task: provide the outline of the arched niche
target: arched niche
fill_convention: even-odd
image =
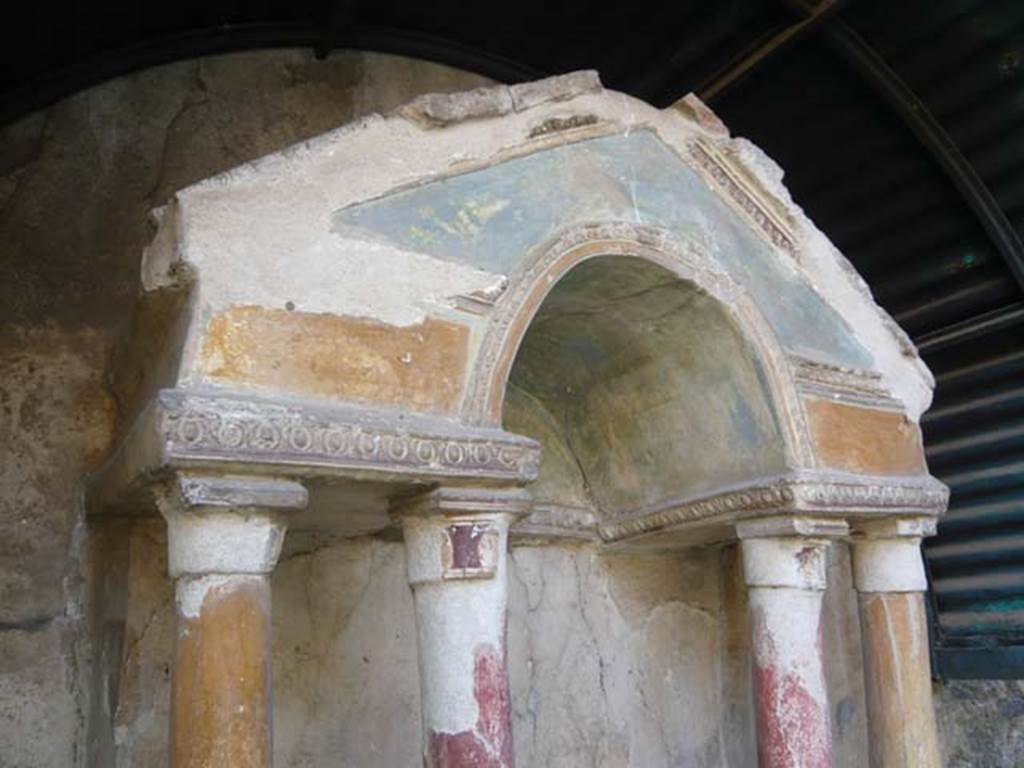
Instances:
[[[539,505],[558,509],[593,508],[600,520],[633,516],[683,497],[702,496],[783,474],[805,455],[804,425],[780,350],[754,307],[724,274],[711,268],[697,249],[653,230],[620,224],[590,227],[561,238],[540,253],[496,309],[491,333],[484,339],[474,388],[467,400],[467,415],[485,421],[499,420],[504,429],[534,438],[545,447],[533,495]]]
[[[144,281],[151,293],[187,291],[176,333],[156,343],[165,360],[137,399],[142,409],[94,494],[94,507],[122,504],[149,478],[179,468],[303,477],[313,488],[310,505],[347,533],[352,516],[334,514],[350,487],[369,486],[380,513],[357,532],[387,527],[389,499],[432,485],[532,485],[541,442],[546,459],[534,497],[582,515],[547,519],[553,536],[582,534],[611,544],[713,522],[719,538],[731,538],[735,521],[760,514],[929,514],[945,498],[926,475],[915,417],[929,388],[919,361],[835,253],[788,200],[774,168],[747,145],[673,110],[661,112],[605,91],[591,78],[568,78],[528,90],[434,97],[183,190],[160,216],[160,230],[143,262]],[[628,285],[651,301],[624,299],[590,328],[574,322],[566,306],[617,299],[616,285]],[[566,404],[555,397],[559,386],[586,391],[586,409],[566,421]],[[679,310],[650,316],[656,298]],[[610,354],[601,366],[586,356],[596,349]],[[559,354],[544,351],[544,332]]]

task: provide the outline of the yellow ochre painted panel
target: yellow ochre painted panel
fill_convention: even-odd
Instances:
[[[817,400],[806,400],[805,405],[816,454],[820,465],[856,473],[888,475],[905,474],[920,474],[926,472],[920,432],[918,426],[901,413]]]
[[[283,393],[304,394],[399,407],[425,412],[454,412],[461,397],[467,357],[468,330],[465,326],[430,317],[413,326],[394,326],[363,318],[287,311],[253,306],[238,306],[219,312],[210,319],[201,347],[200,370],[206,381],[251,385]]]

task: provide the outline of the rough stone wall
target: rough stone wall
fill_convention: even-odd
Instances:
[[[946,768],[1005,768],[1024,765],[1024,681],[971,681],[949,681],[936,687],[936,706]]]
[[[0,332],[0,620],[0,766],[75,766],[84,740],[84,702],[81,673],[88,653],[82,642],[81,560],[85,539],[80,498],[82,474],[101,459],[109,443],[114,404],[105,386],[105,370],[112,346],[108,334],[88,328],[63,329],[54,325],[9,325]]]
[[[125,367],[125,347],[134,319],[141,253],[153,234],[147,215],[176,189],[342,124],[367,112],[388,110],[423,92],[459,90],[486,84],[483,78],[422,62],[371,54],[339,54],[319,63],[307,52],[263,52],[209,58],[150,69],[97,86],[0,130],[0,328],[0,766],[11,768],[110,765],[113,735],[100,726],[116,702],[123,716],[131,702],[116,701],[122,649],[141,670],[150,670],[122,640],[125,591],[149,588],[125,579],[125,537],[83,526],[80,478],[103,460],[147,357],[144,349],[133,367]],[[147,756],[134,765],[154,765]]]

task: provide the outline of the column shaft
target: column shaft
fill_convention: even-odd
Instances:
[[[754,675],[759,765],[763,768],[827,768],[832,765],[832,747],[829,708],[822,656],[821,623],[822,591],[782,587],[752,587],[749,592],[754,660]]]
[[[940,762],[932,697],[928,637],[923,593],[916,592],[903,593],[862,593],[860,597],[865,663],[865,677],[869,724],[870,764],[875,768],[939,768]]]
[[[269,577],[260,574],[252,575],[181,577],[176,583],[177,625],[172,695],[172,765],[176,768],[207,768],[214,766],[262,767],[271,765],[272,746],[271,727],[270,596]]]
[[[770,518],[741,522],[736,528],[741,539],[751,621],[759,768],[829,768],[832,764],[832,741],[829,702],[823,662],[821,614],[823,593],[826,585],[826,559],[828,539],[848,532],[842,521],[795,518]]]
[[[506,654],[507,596],[507,536],[514,514],[500,509],[522,507],[522,496],[514,495],[504,503],[496,502],[492,491],[483,499],[468,498],[458,491],[441,491],[431,495],[415,514],[402,515],[410,583],[414,591],[418,638],[424,744],[423,759],[425,768],[514,768],[510,696]]]
[[[868,714],[870,765],[874,768],[937,768],[941,766],[932,696],[928,633],[924,597],[927,584],[920,552],[920,537],[934,531],[934,522],[909,519],[885,521],[863,525],[853,541],[854,582],[859,594]]]

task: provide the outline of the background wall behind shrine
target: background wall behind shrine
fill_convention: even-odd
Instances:
[[[103,461],[119,430],[123,403],[134,372],[122,363],[135,319],[140,254],[152,234],[147,213],[181,187],[374,111],[385,111],[420,93],[476,87],[484,79],[431,64],[377,54],[335,54],[322,63],[303,51],[230,55],[164,66],[110,81],[0,130],[0,430],[0,767],[165,766],[172,591],[166,578],[162,521],[118,521],[86,527],[81,497],[83,475]],[[733,550],[636,558],[599,558],[586,548],[516,550],[513,559],[510,642],[517,752],[521,766],[743,766],[753,750],[744,600]],[[418,692],[412,607],[399,544],[363,539],[342,543],[292,535],[274,578],[277,765],[418,766]],[[1018,685],[957,684],[940,693],[940,719],[952,765],[1012,765],[1024,755],[1024,715],[1012,706]],[[839,765],[862,766],[865,732],[857,627],[843,549],[833,557],[826,641]]]

